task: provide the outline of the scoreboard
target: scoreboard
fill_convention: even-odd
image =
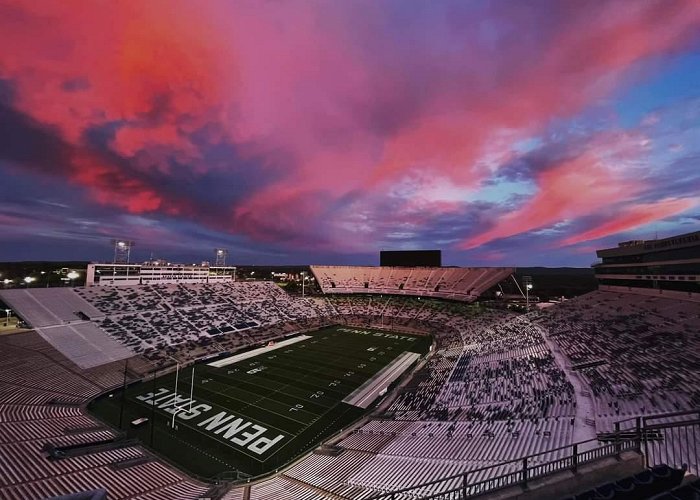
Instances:
[[[409,267],[441,267],[441,250],[410,250],[408,251],[380,251],[380,266]]]

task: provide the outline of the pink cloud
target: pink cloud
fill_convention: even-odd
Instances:
[[[186,217],[264,242],[302,233],[310,225],[327,227],[335,239],[353,235],[338,229],[328,206],[355,191],[374,201],[416,168],[428,168],[462,188],[474,187],[492,172],[484,157],[502,148],[499,139],[505,131],[513,141],[543,130],[554,118],[572,116],[624,83],[627,69],[643,59],[679,50],[700,25],[700,4],[694,1],[622,3],[602,3],[595,9],[573,3],[563,10],[534,19],[528,9],[494,7],[485,14],[496,18],[506,36],[493,42],[479,38],[480,19],[436,5],[437,15],[426,19],[419,15],[406,26],[378,1],[360,5],[338,2],[198,2],[152,0],[121,2],[111,10],[98,3],[62,1],[11,1],[0,14],[0,31],[13,49],[0,53],[0,76],[17,83],[17,107],[39,122],[56,127],[65,141],[77,148],[65,177],[89,190],[95,201],[133,213],[155,212]],[[199,212],[192,199],[174,199],[161,184],[145,182],[117,162],[91,152],[84,139],[87,130],[119,123],[110,145],[121,156],[139,158],[131,164],[141,173],[173,175],[161,151],[197,175],[217,168],[206,163],[191,134],[212,122],[218,127],[214,141],[231,141],[241,159],[259,158],[258,167],[279,173],[225,209],[232,219],[221,222]],[[644,187],[641,181],[604,166],[594,153],[587,153],[536,177],[541,192],[519,209],[496,222],[493,228],[464,242],[465,249],[592,212],[602,204],[631,198]],[[428,201],[406,205],[424,209],[423,222],[432,214],[458,210],[458,201]],[[77,92],[64,89],[64,82],[83,77],[88,84]],[[300,241],[318,245],[320,236]]]
[[[616,134],[604,134],[594,138],[580,156],[564,161],[560,164],[536,174],[535,181],[538,187],[538,192],[517,209],[499,217],[491,228],[468,239],[459,246],[464,249],[471,249],[495,240],[550,226],[556,223],[595,213],[603,207],[635,197],[646,185],[623,165],[637,158],[638,152],[635,146],[639,141],[635,136]]]
[[[681,213],[699,204],[700,200],[696,199],[666,199],[651,203],[635,204],[625,209],[610,220],[585,232],[571,236],[562,241],[559,246],[568,246],[605,237],[614,234],[639,227],[643,225]]]
[[[14,48],[0,54],[0,74],[17,82],[18,90],[18,106],[38,121],[58,127],[69,142],[78,143],[87,127],[113,121],[134,122],[141,137],[137,144],[126,145],[124,153],[129,154],[137,147],[153,143],[177,147],[171,130],[177,119],[187,117],[191,122],[182,124],[183,128],[192,127],[206,117],[212,107],[221,102],[223,88],[231,91],[227,77],[234,72],[235,59],[228,59],[224,69],[215,53],[226,46],[215,33],[207,31],[207,22],[197,9],[187,8],[174,2],[120,2],[118,8],[106,9],[99,5],[68,1],[42,3],[14,1],[4,8],[10,11],[0,18],[0,28]],[[64,83],[78,77],[87,83],[78,91],[65,90]]]

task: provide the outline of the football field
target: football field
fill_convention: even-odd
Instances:
[[[327,437],[360,417],[366,410],[343,401],[374,377],[406,352],[426,353],[430,343],[430,338],[353,327],[331,327],[312,332],[290,345],[265,347],[247,357],[239,356],[212,365],[204,363],[182,369],[177,377],[174,373],[130,386],[122,398],[121,389],[94,401],[88,409],[117,428],[123,406],[122,427],[130,437],[136,437],[169,460],[197,475],[208,478],[224,472],[235,471],[256,475],[281,467],[300,454],[312,448]],[[134,428],[130,423],[139,418],[149,418],[145,424]]]

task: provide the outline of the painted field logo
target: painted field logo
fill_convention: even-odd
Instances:
[[[342,332],[349,333],[353,333],[363,335],[367,335],[391,339],[408,341],[412,342],[416,339],[409,336],[393,334],[394,333],[377,332],[375,331],[363,330],[352,328],[338,328],[337,331]]]
[[[258,455],[262,455],[269,451],[286,437],[282,433],[274,437],[267,437],[268,428],[259,425],[223,411],[208,418],[204,418],[212,411],[212,406],[203,403],[199,403],[195,400],[182,395],[178,395],[165,388],[159,388],[155,394],[151,392],[137,396],[136,399],[176,416],[179,420],[188,421],[201,417],[205,419],[196,423],[196,427],[203,427],[206,431],[224,438],[235,445],[246,449]],[[265,367],[258,367],[248,372],[262,371]]]

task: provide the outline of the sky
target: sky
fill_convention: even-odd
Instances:
[[[631,239],[649,239],[700,230],[700,2],[694,0],[363,1],[292,0],[288,1],[72,0],[0,0],[0,260],[110,260],[112,237],[134,240],[133,259],[158,257],[189,262],[213,259],[214,248],[227,248],[232,264],[377,264],[380,249],[442,249],[444,265],[588,266],[595,261],[595,251]]]

